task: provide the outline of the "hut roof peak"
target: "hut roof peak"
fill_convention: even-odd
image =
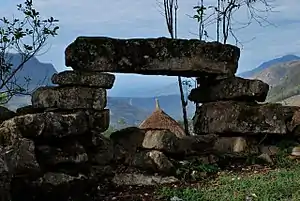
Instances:
[[[158,98],[155,98],[155,110],[161,110]]]

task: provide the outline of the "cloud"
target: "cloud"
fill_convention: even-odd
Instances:
[[[41,57],[41,60],[53,63],[59,71],[65,70],[64,63],[64,49],[70,43],[79,35],[97,35],[124,38],[139,37],[151,37],[168,36],[163,16],[161,16],[159,7],[156,0],[119,0],[115,1],[107,0],[34,0],[34,4],[41,14],[47,17],[52,16],[60,20],[60,31],[58,36],[49,42],[53,45],[49,52]],[[275,12],[270,13],[267,19],[278,26],[261,27],[255,23],[246,28],[236,32],[237,36],[244,44],[240,61],[239,72],[251,69],[256,67],[261,63],[269,59],[289,53],[300,54],[300,46],[298,34],[300,33],[300,7],[299,0],[291,0],[285,1],[279,0],[275,0],[273,4]],[[179,0],[179,15],[178,28],[179,37],[184,38],[195,38],[196,36],[192,34],[197,32],[197,23],[186,15],[194,15],[193,6],[197,5],[197,0]],[[5,0],[1,0],[1,4],[0,11],[6,11],[13,8],[17,1]],[[241,21],[245,21],[247,17],[243,9],[235,14],[235,19]],[[214,26],[207,31],[214,37]],[[210,0],[209,3],[213,3],[216,1]]]

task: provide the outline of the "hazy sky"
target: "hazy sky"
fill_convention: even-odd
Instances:
[[[38,58],[42,61],[52,63],[58,71],[62,71],[66,69],[64,66],[64,48],[78,36],[107,36],[120,38],[143,37],[153,37],[168,36],[168,34],[163,17],[160,13],[160,9],[156,0],[72,0],[33,0],[36,8],[40,11],[43,16],[53,16],[60,20],[60,28],[59,35],[54,39],[50,41],[51,47],[48,53]],[[300,40],[299,36],[300,30],[300,7],[299,0],[274,0],[273,7],[275,12],[270,13],[268,18],[275,26],[262,27],[255,23],[248,27],[237,32],[237,35],[244,44],[241,54],[238,73],[244,71],[257,67],[262,62],[287,54],[293,54],[300,55]],[[184,38],[197,38],[193,33],[197,33],[197,23],[186,15],[194,15],[193,6],[197,5],[198,0],[179,0],[179,19],[178,26],[179,37]],[[1,0],[0,5],[0,14],[9,17],[16,12],[16,4],[23,2],[19,0]],[[235,13],[235,20],[244,21],[247,17],[245,10]],[[214,37],[213,26],[208,31],[211,36]],[[204,2],[216,2],[212,0],[204,0]],[[126,75],[125,77],[121,79],[127,79]],[[135,80],[129,79],[133,82]]]

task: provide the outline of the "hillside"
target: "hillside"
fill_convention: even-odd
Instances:
[[[238,76],[246,78],[250,78],[258,74],[266,69],[270,68],[272,66],[281,63],[283,63],[298,60],[300,60],[300,57],[299,57],[295,55],[287,55],[277,58],[264,62],[256,68],[252,69],[252,70],[241,73]]]
[[[17,81],[20,86],[24,86],[24,88],[28,88],[29,92],[35,89],[40,86],[51,85],[52,85],[51,80],[51,76],[55,73],[57,72],[53,65],[48,63],[44,63],[40,62],[37,58],[34,57],[24,64],[23,68],[16,73],[15,77]],[[15,110],[19,107],[24,106],[30,104],[30,98],[27,96],[14,96],[6,106],[13,110]],[[13,69],[15,68],[20,64],[21,60],[21,56],[18,54],[9,54],[8,57],[13,65]],[[30,77],[30,81],[29,83],[25,80]]]
[[[22,69],[16,73],[16,77],[18,81],[21,85],[26,85],[27,83],[25,78],[30,78],[30,82],[29,89],[34,89],[38,86],[43,85],[51,85],[51,76],[55,73],[57,72],[53,65],[48,63],[43,63],[39,61],[36,57],[32,57],[29,61],[25,63]],[[21,56],[18,54],[10,54],[11,62],[13,64],[13,68],[15,68],[20,64],[21,60]]]
[[[246,72],[239,75],[240,76],[246,76],[246,78],[262,80],[270,85],[270,90],[268,94],[267,101],[270,102],[279,102],[284,100],[295,95],[300,94],[300,57],[293,55],[288,55],[281,57],[264,63],[257,68],[251,71]]]

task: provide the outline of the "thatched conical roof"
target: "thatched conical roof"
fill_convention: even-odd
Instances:
[[[139,128],[144,129],[164,129],[169,130],[174,133],[177,137],[181,137],[186,136],[184,129],[182,128],[180,124],[167,114],[160,108],[158,99],[155,99],[156,103],[156,107],[153,113],[145,120],[139,125]]]

